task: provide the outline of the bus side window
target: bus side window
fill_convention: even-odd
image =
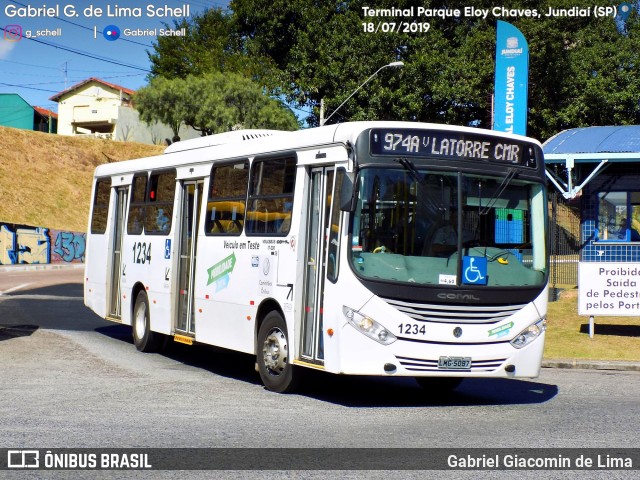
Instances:
[[[173,170],[168,172],[152,173],[149,180],[149,187],[145,205],[145,233],[152,234],[168,235],[171,229],[173,213],[176,184],[176,172]]]
[[[134,176],[127,223],[127,233],[130,235],[138,235],[142,233],[145,213],[145,202],[147,183],[147,173]]]
[[[110,199],[111,187],[111,178],[98,180],[96,183],[91,222],[91,234],[103,234],[106,232],[107,224],[107,219]]]
[[[249,172],[249,164],[247,160],[243,162],[212,167],[205,223],[205,231],[207,235],[241,235],[244,226],[247,191]]]
[[[262,234],[284,236],[288,234],[290,229],[293,203],[293,191],[295,183],[296,167],[296,157],[291,157],[255,161],[252,167],[250,183],[249,201],[247,207],[247,221],[246,230],[247,234]]]
[[[328,250],[327,273],[327,277],[330,281],[335,283],[338,277],[338,262],[339,248],[340,232],[342,213],[340,202],[344,175],[346,175],[346,170],[343,168],[338,168],[335,181],[334,193],[332,199],[331,214],[329,227]]]

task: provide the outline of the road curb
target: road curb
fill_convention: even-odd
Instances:
[[[85,263],[74,263],[72,264],[28,264],[6,265],[4,266],[0,265],[0,272],[7,272],[30,271],[47,270],[70,269],[84,269]]]
[[[640,363],[634,362],[608,361],[589,360],[567,359],[551,359],[542,361],[542,368],[549,368],[580,369],[606,370],[625,371],[636,371],[640,372]]]

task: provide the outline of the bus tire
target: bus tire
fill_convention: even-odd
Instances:
[[[428,393],[435,396],[449,393],[457,388],[462,382],[464,378],[458,377],[415,377],[415,379],[422,389]]]
[[[150,317],[148,300],[146,292],[140,291],[137,296],[134,306],[132,327],[133,339],[135,345],[138,351],[145,352],[154,352],[158,351],[162,343],[162,339],[160,334],[151,331],[150,326]]]
[[[259,329],[257,347],[257,359],[258,371],[264,385],[268,390],[280,393],[291,392],[296,388],[298,378],[293,365],[290,361],[290,356],[288,335],[285,321],[279,312],[271,311],[266,316]]]

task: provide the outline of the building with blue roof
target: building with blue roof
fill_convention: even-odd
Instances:
[[[580,213],[580,234],[579,245],[580,261],[591,262],[640,262],[640,192],[640,125],[627,126],[606,126],[577,128],[564,131],[549,139],[543,146],[548,178],[567,200],[578,204]]]

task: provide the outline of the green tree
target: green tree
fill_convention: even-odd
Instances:
[[[402,60],[406,66],[400,70],[384,69],[353,97],[331,118],[331,122],[368,119],[410,120],[491,127],[491,111],[494,77],[496,17],[419,18],[395,17],[364,17],[362,7],[403,9],[418,6],[448,10],[472,7],[492,10],[497,5],[491,0],[458,1],[454,0],[380,0],[373,2],[362,0],[231,0],[229,13],[206,13],[187,22],[190,26],[187,38],[167,37],[160,39],[155,53],[151,54],[154,74],[165,72],[182,77],[214,71],[236,72],[259,83],[271,94],[285,99],[292,105],[312,111],[307,123],[318,125],[320,101],[324,101],[327,116],[377,69],[395,60]],[[549,7],[558,7],[555,0],[514,0],[504,5],[510,9],[535,9],[541,14],[537,19],[524,16],[503,17],[522,31],[530,46],[528,134],[543,140],[563,129],[586,125],[640,123],[640,77],[637,73],[640,53],[639,19],[635,11],[624,24],[611,18],[581,17],[545,17]],[[428,31],[400,32],[370,32],[366,24],[371,23],[375,29],[379,22],[398,22],[406,20],[429,26]],[[589,0],[568,0],[561,7],[593,7]]]
[[[402,8],[425,6],[435,9],[463,9],[468,6],[492,10],[496,2],[479,0],[468,2],[446,0],[424,1],[346,1],[318,2],[311,0],[233,0],[231,4],[237,28],[255,53],[272,58],[281,70],[280,79],[288,99],[296,105],[311,107],[314,113],[309,123],[317,123],[319,101],[323,98],[329,113],[377,68],[398,58],[406,63],[402,71],[385,70],[350,100],[332,120],[383,119],[415,120],[491,127],[491,99],[494,81],[496,18],[491,14],[487,17],[429,18],[430,30],[425,33],[366,33],[363,22],[400,21],[392,18],[364,18],[361,7]],[[545,17],[549,7],[559,7],[555,1],[516,0],[506,5],[509,9],[537,9],[541,18],[504,18],[522,31],[530,45],[530,60],[528,134],[545,140],[562,129],[586,125],[638,123],[640,95],[638,17],[635,12],[621,29],[621,23],[611,18],[581,17]],[[563,1],[563,7],[594,7],[588,0]]]
[[[206,134],[219,133],[240,128],[267,128],[283,130],[294,130],[300,127],[292,111],[285,107],[278,101],[266,96],[256,84],[241,75],[232,73],[211,73],[201,76],[188,76],[184,83],[186,89],[192,93],[192,98],[197,98],[201,100],[196,109],[192,108],[189,115],[185,119],[186,124]]]
[[[279,102],[266,96],[256,84],[238,74],[217,72],[200,75],[189,75],[183,79],[179,78],[167,79],[160,77],[153,78],[147,86],[139,90],[134,97],[134,104],[142,119],[148,123],[158,121],[169,124],[177,137],[181,123],[191,127],[205,135],[219,133],[242,128],[266,128],[284,130],[296,130],[299,126],[294,114]]]
[[[268,76],[274,67],[273,62],[268,58],[252,54],[247,49],[242,38],[237,34],[234,22],[230,14],[216,8],[211,8],[188,19],[174,20],[172,29],[185,29],[186,37],[170,36],[159,36],[153,46],[153,51],[148,52],[151,68],[150,78],[161,76],[168,78],[185,78],[189,75],[199,75],[215,72],[236,72],[254,80]]]
[[[173,133],[175,139],[179,139],[180,128],[187,113],[186,109],[188,105],[185,101],[186,96],[181,82],[175,79],[170,80],[163,77],[155,77],[149,85],[138,90],[135,94],[133,100],[133,105],[139,113],[141,119],[149,124],[156,122],[160,122],[169,126]]]
[[[188,35],[184,37],[166,36],[158,36],[153,52],[148,53],[151,64],[151,77],[162,76],[169,78],[179,77],[185,79],[188,74],[197,75],[212,71],[219,71],[223,69],[230,55],[231,32],[229,18],[225,13],[218,9],[209,9],[200,15],[196,15],[189,19],[174,20],[173,28],[178,29],[185,28]]]
[[[310,0],[271,0],[269,10],[264,0],[234,0],[231,4],[240,33],[258,54],[272,58],[281,70],[280,82],[288,100],[299,107],[312,107],[314,113],[308,120],[310,124],[318,124],[320,100],[324,100],[328,115],[378,68],[398,59],[406,64],[402,70],[385,69],[343,106],[330,121],[382,119],[433,121],[451,123],[474,123],[487,126],[491,102],[489,93],[492,82],[491,58],[495,47],[494,33],[485,23],[464,21],[459,19],[416,19],[415,32],[369,32],[367,22],[375,28],[379,21],[400,22],[403,18],[364,18],[362,6],[373,6],[367,1],[347,1],[317,2]],[[375,1],[375,8],[406,9],[426,5],[421,1]],[[435,2],[428,6],[434,8],[455,8],[457,2]],[[289,23],[295,18],[295,26]]]

